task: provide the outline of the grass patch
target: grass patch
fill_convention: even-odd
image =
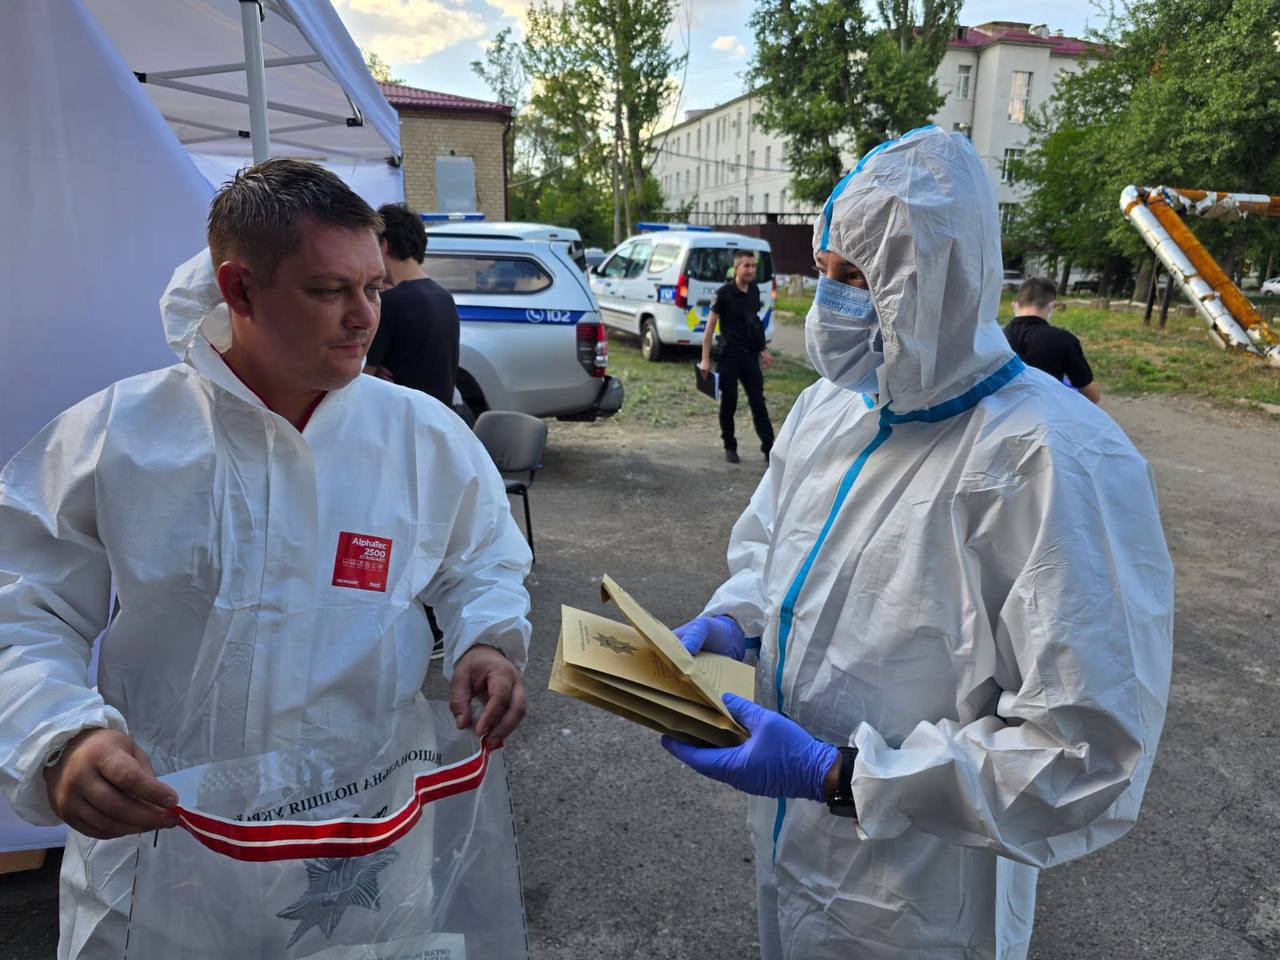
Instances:
[[[1229,403],[1242,399],[1260,403],[1280,404],[1280,370],[1270,367],[1257,357],[1221,350],[1209,337],[1205,323],[1198,315],[1187,317],[1170,312],[1165,330],[1157,329],[1157,314],[1153,314],[1151,327],[1143,327],[1141,314],[1072,305],[1056,310],[1052,321],[1078,335],[1095,375],[1105,393],[1176,393]],[[1003,326],[1012,316],[1011,303],[1003,300],[999,319]]]
[[[638,338],[610,331],[608,372],[623,382],[626,395],[622,408],[613,419],[621,425],[678,426],[700,421],[712,427],[717,426],[718,404],[696,390],[693,383],[693,367],[700,353],[692,349],[670,349],[662,361],[649,363],[640,355]],[[817,374],[805,364],[789,357],[774,354],[774,364],[765,374],[765,395],[775,430],[779,429],[799,393],[817,380]],[[740,439],[754,436],[745,395],[740,389],[736,428]]]
[[[775,302],[775,315],[779,323],[802,326],[813,300],[812,294],[808,296],[794,297],[779,292]]]
[[[1235,406],[1241,399],[1253,403],[1280,404],[1280,372],[1253,356],[1222,351],[1210,338],[1199,315],[1188,317],[1170,313],[1165,330],[1142,326],[1141,314],[1072,304],[1054,313],[1054,323],[1074,332],[1081,339],[1089,362],[1105,394],[1182,394]],[[699,355],[696,349],[671,349],[663,361],[652,364],[641,357],[637,338],[610,331],[609,372],[623,380],[626,392],[623,408],[615,418],[620,425],[678,426],[700,421],[715,428],[718,405],[694,389],[691,370]],[[817,379],[816,373],[799,360],[775,354],[774,366],[765,376],[765,394],[776,430],[780,426],[798,394]],[[779,321],[803,324],[811,299],[778,297]],[[740,438],[753,435],[745,395],[740,394],[737,427]],[[998,320],[1003,326],[1013,315],[1009,296],[1003,297]],[[794,322],[780,313],[784,310],[795,315]]]

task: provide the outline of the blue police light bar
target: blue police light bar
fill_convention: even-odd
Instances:
[[[425,222],[478,222],[485,220],[485,213],[458,213],[436,212],[422,212],[419,217]]]
[[[712,227],[703,225],[694,225],[678,223],[638,222],[635,226],[637,232],[657,232],[675,230],[682,230],[698,232],[712,232]]]

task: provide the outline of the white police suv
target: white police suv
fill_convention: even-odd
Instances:
[[[739,250],[752,250],[757,256],[757,276],[766,341],[772,339],[776,283],[772,268],[771,249],[767,241],[737,234],[711,231],[708,227],[643,223],[636,225],[642,232],[623,241],[591,274],[591,285],[598,300],[603,321],[607,326],[640,336],[642,356],[652,361],[660,359],[666,346],[701,345],[716,291],[732,278],[734,254]]]
[[[454,295],[461,323],[458,389],[475,416],[486,410],[509,410],[568,420],[591,420],[616,414],[624,399],[621,381],[607,374],[607,337],[587,278],[573,257],[571,238],[546,238],[534,230],[515,230],[503,224],[435,220],[431,214],[423,214],[428,238],[424,272]]]

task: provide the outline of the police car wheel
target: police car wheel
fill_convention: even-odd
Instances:
[[[652,320],[645,320],[642,327],[641,342],[641,351],[644,358],[649,361],[659,361],[663,354],[663,346],[657,334],[656,326]]]

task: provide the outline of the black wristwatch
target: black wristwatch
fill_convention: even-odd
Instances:
[[[857,819],[857,811],[852,792],[852,780],[855,760],[858,752],[857,748],[849,746],[837,747],[840,759],[837,787],[834,797],[828,803],[829,812],[833,815]]]

